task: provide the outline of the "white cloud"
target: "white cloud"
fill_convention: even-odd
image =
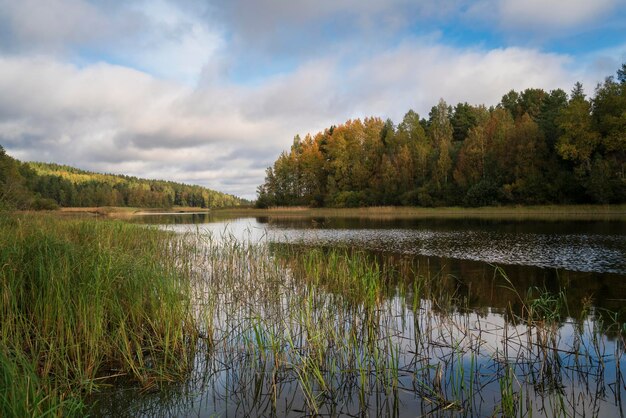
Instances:
[[[499,7],[501,15],[505,20],[507,24],[539,26],[549,25],[551,29],[557,29],[565,27],[570,27],[594,21],[606,14],[617,6],[618,1],[614,0],[552,0],[548,1],[542,0],[505,0],[501,2]]]
[[[249,166],[258,171],[255,159],[264,158],[267,165],[275,157],[268,149],[278,149],[277,143],[284,137],[287,123],[279,124],[271,118],[244,118],[243,111],[244,95],[235,87],[223,87],[196,91],[183,84],[164,81],[133,69],[101,63],[81,68],[48,58],[4,58],[0,59],[0,141],[20,159],[60,162],[100,170],[118,172],[141,176],[153,174],[157,177],[175,178],[192,178],[193,174],[185,168],[193,165],[195,170],[202,165],[207,170],[221,170],[230,164],[244,176]],[[204,176],[203,184],[224,190],[218,176]],[[235,157],[238,149],[256,148],[256,154],[242,159]],[[256,185],[249,184],[247,190],[237,189],[250,197]]]
[[[599,81],[605,74],[596,74],[593,66],[574,74],[568,68],[572,61],[566,56],[519,48],[465,50],[416,39],[374,56],[358,60],[348,65],[330,57],[305,63],[293,72],[270,78],[258,86],[214,85],[194,89],[183,83],[163,80],[133,69],[101,63],[80,68],[49,58],[0,57],[0,142],[20,159],[45,160],[76,165],[97,170],[196,182],[225,191],[253,197],[257,185],[263,181],[263,167],[272,163],[281,150],[289,146],[294,135],[313,132],[354,117],[381,116],[399,120],[410,107],[425,116],[441,96],[452,104],[460,101],[494,104],[511,88],[539,87],[549,89],[560,87],[568,90],[577,79]]]
[[[152,34],[141,41],[141,49],[133,48],[123,53],[124,59],[149,72],[154,75],[186,82],[191,85],[196,82],[203,68],[218,58],[218,53],[224,46],[221,33],[216,30],[210,30],[207,24],[198,17],[187,12],[174,4],[163,0],[157,1],[145,1],[139,4],[134,10],[145,15],[159,34]]]
[[[221,32],[211,29],[201,16],[193,15],[176,3],[165,0],[149,1],[133,1],[117,3],[80,0],[22,0],[18,1],[0,0],[0,25],[5,27],[4,31],[0,30],[0,49],[13,55],[26,55],[34,53],[41,55],[63,57],[67,60],[86,65],[104,57],[111,61],[134,67],[156,76],[185,82],[190,85],[195,84],[204,66],[217,59],[218,53],[224,46]]]
[[[0,22],[8,30],[4,35],[1,45],[14,52],[34,51],[48,53],[56,53],[66,51],[74,47],[103,42],[107,40],[118,39],[123,36],[138,32],[145,28],[145,22],[140,13],[129,12],[121,13],[119,8],[112,4],[108,6],[105,13],[96,5],[84,0],[22,0],[18,1],[8,0],[0,0]]]
[[[506,32],[514,31],[524,33],[530,36],[551,34],[562,36],[564,30],[577,32],[589,30],[589,25],[598,25],[604,23],[602,19],[607,17],[611,12],[625,6],[624,0],[521,0],[481,0],[474,2],[469,2],[465,14],[475,20],[495,23],[500,29]]]
[[[428,0],[345,0],[323,1],[295,0],[286,1],[278,0],[218,0],[210,10],[209,17],[213,23],[224,25],[231,39],[231,46],[240,54],[251,54],[262,59],[269,53],[280,56],[284,55],[290,58],[305,56],[309,58],[313,56],[322,57],[328,50],[346,41],[358,39],[365,48],[394,41],[394,37],[408,30],[417,29],[424,22],[430,24],[437,19],[445,19],[457,16],[468,0],[443,0],[436,2]]]

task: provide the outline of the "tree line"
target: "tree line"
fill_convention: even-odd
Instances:
[[[577,82],[569,95],[561,89],[547,91],[531,88],[519,92],[512,90],[503,96],[499,104],[491,108],[460,103],[453,107],[441,100],[431,110],[426,120],[410,109],[398,125],[375,117],[351,120],[313,135],[296,136],[289,151],[283,152],[266,172],[265,183],[258,187],[257,207],[298,205],[344,207],[384,205],[449,206],[480,206],[506,204],[618,203],[626,201],[626,64],[622,64],[615,77],[608,77],[596,87],[593,97],[587,97],[581,84]]]
[[[174,206],[186,206],[204,208],[238,206],[247,202],[235,196],[218,192],[204,187],[160,180],[148,180],[129,176],[95,173],[63,165],[44,163],[23,163],[9,156],[0,145],[0,207],[22,209],[53,209],[59,206],[69,207],[118,206],[124,207],[167,208]]]

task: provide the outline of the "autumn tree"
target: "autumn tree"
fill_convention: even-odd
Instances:
[[[516,118],[522,114],[519,104],[520,94],[514,90],[511,90],[503,96],[498,106],[500,108],[507,110],[513,118]]]
[[[600,141],[597,153],[592,164],[588,186],[588,192],[598,202],[607,203],[623,200],[626,196],[626,82],[622,73],[620,82],[616,82],[613,77],[607,77],[603,83],[598,85],[592,102],[592,122],[594,129],[600,135]],[[621,73],[618,70],[618,81]],[[623,64],[621,72],[625,68]]]
[[[487,155],[491,147],[491,139],[488,135],[486,125],[489,120],[490,116],[487,110],[483,106],[477,110],[477,125],[470,129],[458,155],[453,176],[458,185],[465,189],[469,188],[481,180],[485,178],[485,166]]]
[[[506,183],[503,189],[504,195],[511,201],[517,203],[542,203],[545,195],[543,188],[545,183],[542,175],[546,158],[547,149],[545,145],[544,136],[538,125],[529,114],[527,112],[515,122],[514,128],[509,131],[504,148],[508,167],[502,173]]]
[[[533,121],[537,121],[540,116],[545,98],[546,98],[546,93],[543,89],[529,88],[523,91],[519,98],[518,103],[519,115],[514,115],[515,119],[528,115]]]
[[[435,150],[435,162],[433,170],[433,181],[437,188],[440,189],[447,184],[449,172],[452,166],[452,161],[450,155],[453,129],[450,121],[448,105],[442,98],[436,107],[433,107],[430,114],[430,134]]]
[[[526,89],[521,92],[509,91],[495,108],[461,103],[452,108],[443,100],[431,109],[427,121],[410,109],[396,127],[392,121],[378,118],[355,119],[295,141],[290,150],[280,155],[272,167],[268,169],[265,183],[259,189],[259,201],[263,204],[354,206],[392,204],[432,206],[462,204],[471,206],[513,203],[621,202],[626,200],[625,166],[626,156],[626,65],[622,65],[616,80],[610,77],[597,87],[593,98],[587,98],[581,83],[576,83],[569,98],[563,90]]]
[[[454,108],[452,113],[451,122],[453,129],[453,141],[461,142],[465,140],[469,134],[469,130],[478,124],[481,111],[480,107],[471,106],[466,102],[464,103],[458,103]]]
[[[599,143],[600,137],[597,132],[592,129],[591,108],[591,103],[586,99],[582,89],[582,85],[578,82],[572,91],[571,99],[568,104],[562,111],[558,119],[558,123],[562,133],[558,139],[556,148],[561,157],[576,164],[577,169],[580,175],[588,174],[591,168],[592,155]]]
[[[553,149],[556,143],[558,138],[561,134],[557,120],[560,114],[567,105],[568,103],[567,93],[561,89],[557,89],[549,92],[544,98],[541,105],[540,113],[535,119],[542,131],[543,131],[546,142],[551,149]]]

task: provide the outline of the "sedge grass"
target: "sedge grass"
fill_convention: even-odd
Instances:
[[[2,371],[5,375],[17,367],[26,375],[18,385],[26,385],[25,393],[36,392],[50,403],[49,415],[63,415],[50,400],[89,393],[112,377],[124,377],[146,387],[183,378],[190,369],[197,333],[197,325],[191,307],[187,260],[189,249],[178,238],[164,232],[116,222],[60,219],[51,216],[7,215],[0,220],[0,298],[3,302],[0,314],[0,346],[3,352]],[[32,399],[4,396],[0,401],[5,409],[30,411],[33,415],[47,415]],[[20,416],[16,413],[2,416]]]
[[[15,417],[70,416],[79,414],[83,409],[84,405],[78,397],[61,393],[57,389],[51,388],[43,382],[41,377],[36,374],[31,362],[21,353],[0,352],[0,417]]]
[[[594,410],[593,402],[600,402],[597,395],[586,389],[585,378],[606,373],[597,359],[602,357],[606,339],[568,317],[564,291],[550,293],[544,289],[534,289],[521,299],[521,308],[512,315],[474,311],[468,304],[469,298],[456,293],[448,277],[417,275],[415,266],[349,248],[322,248],[276,244],[233,243],[228,238],[224,241],[209,239],[203,258],[206,267],[201,278],[208,294],[217,295],[213,337],[215,346],[207,366],[211,378],[202,388],[215,403],[217,411],[236,407],[242,415],[278,415],[298,412],[304,414],[395,415],[399,405],[411,405],[417,415],[489,416],[493,414],[529,416],[571,413],[575,407],[566,398],[575,398],[585,411]],[[258,388],[252,400],[247,395],[251,386]],[[265,403],[258,400],[266,392],[272,400]],[[259,376],[266,376],[265,383],[259,383]],[[573,332],[573,342],[565,336]]]
[[[113,299],[103,283],[92,288],[109,298],[102,309],[125,313],[123,323],[107,320],[105,343],[114,341],[112,355],[94,363],[93,355],[79,350],[80,358],[91,358],[99,372],[68,373],[60,376],[42,373],[42,366],[56,364],[33,356],[33,350],[22,350],[39,379],[49,375],[59,389],[77,385],[87,391],[99,383],[99,378],[122,372],[149,388],[157,382],[185,378],[181,384],[168,386],[164,391],[142,392],[122,411],[115,390],[104,395],[110,401],[89,406],[91,411],[149,416],[225,414],[241,416],[319,415],[398,416],[410,408],[412,415],[445,416],[524,416],[561,415],[575,411],[610,413],[621,408],[623,337],[617,345],[609,342],[594,317],[568,318],[564,295],[535,290],[520,299],[520,308],[513,315],[472,309],[467,299],[454,290],[454,280],[441,274],[423,278],[411,263],[348,249],[312,248],[245,242],[198,233],[180,237],[116,224],[70,223],[55,225],[54,237],[69,235],[58,242],[68,245],[76,240],[87,249],[89,240],[75,237],[104,236],[103,252],[120,250],[119,258],[103,263],[100,276],[122,287],[123,293],[134,295],[119,308],[107,308]],[[114,278],[138,264],[170,284],[142,285],[150,274],[124,280],[135,284],[124,286]],[[14,352],[19,344],[34,344],[42,338],[37,334],[12,339],[8,330],[2,342]],[[36,223],[25,225],[17,218],[9,228],[30,237],[37,228]],[[89,261],[78,267],[77,260],[91,259],[82,255],[64,263],[79,271],[94,273]],[[30,311],[19,304],[27,298],[4,293],[14,306],[4,312]],[[57,268],[29,267],[23,271],[55,272]],[[33,292],[7,280],[7,289]],[[54,240],[39,251],[56,254]],[[607,347],[615,347],[615,359],[607,358]],[[605,395],[614,387],[614,403]],[[64,299],[75,301],[74,296],[60,292]],[[87,329],[100,330],[105,326],[93,324]],[[81,315],[74,323],[92,320]],[[119,228],[115,234],[106,233],[109,228]],[[151,248],[144,256],[138,248]],[[80,291],[80,281],[71,284]],[[61,347],[64,340],[51,342]],[[64,228],[76,228],[67,235]],[[106,236],[116,244],[106,244]],[[59,326],[54,320],[47,327]]]
[[[204,247],[197,252],[199,301],[210,300],[213,347],[184,392],[202,393],[203,400],[197,402],[216,412],[248,416],[301,414],[306,415],[399,416],[409,408],[414,415],[447,416],[522,416],[562,414],[574,411],[615,411],[586,384],[591,376],[607,376],[603,388],[619,383],[599,361],[609,343],[590,318],[581,318],[579,323],[567,316],[564,291],[552,295],[544,289],[534,289],[523,297],[514,315],[471,308],[469,298],[454,290],[453,280],[440,274],[424,278],[410,262],[345,248],[326,248],[245,242],[199,235]],[[197,414],[198,409],[171,409],[168,414]],[[577,405],[568,404],[567,399],[576,399]]]

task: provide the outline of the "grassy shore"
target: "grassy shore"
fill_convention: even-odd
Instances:
[[[146,387],[183,378],[190,369],[197,330],[191,307],[188,256],[189,249],[180,238],[165,232],[114,221],[97,222],[89,219],[62,219],[57,216],[3,213],[0,217],[0,347],[0,416],[63,416],[81,412],[81,395],[91,392],[115,377],[123,377]]]
[[[128,207],[112,207],[106,206],[104,207],[73,207],[61,208],[56,212],[63,215],[82,215],[105,216],[115,218],[126,218],[137,215],[143,215],[159,213],[205,213],[210,210],[196,207],[178,206],[170,208],[150,208]]]
[[[159,213],[179,213],[210,212],[226,216],[241,217],[257,217],[261,216],[276,217],[320,217],[394,219],[445,218],[475,218],[549,220],[626,220],[626,203],[617,205],[547,205],[525,206],[496,206],[472,208],[458,207],[427,208],[421,207],[389,207],[337,208],[280,207],[265,209],[258,209],[249,207],[208,209],[189,207],[158,208],[112,207],[62,208],[55,212],[62,215],[83,215],[104,216],[112,218],[128,218]]]
[[[429,208],[415,207],[375,207],[353,208],[318,208],[296,207],[280,207],[265,209],[242,208],[222,209],[214,211],[223,214],[230,214],[234,216],[260,216],[283,217],[305,216],[316,217],[362,217],[386,219],[401,218],[491,218],[514,219],[561,219],[582,220],[586,219],[595,220],[626,220],[626,204],[619,205],[554,205],[532,206],[505,206],[472,208],[454,207]]]
[[[606,313],[604,322],[589,300],[579,318],[570,318],[565,288],[555,294],[542,289],[518,291],[504,314],[473,309],[469,297],[446,285],[454,277],[423,277],[410,260],[378,259],[362,250],[315,248],[241,241],[199,233],[184,236],[112,220],[78,219],[47,214],[1,214],[0,221],[0,417],[94,415],[165,416],[206,415],[212,412],[246,416],[308,415],[397,416],[403,407],[420,415],[509,416],[570,416],[575,413],[615,415],[614,405],[621,401],[624,357],[624,323]],[[137,410],[98,410],[98,402],[84,406],[86,396],[109,384],[118,384],[120,378],[137,388]],[[158,401],[141,403],[142,397],[170,382],[179,382],[180,396],[165,396]],[[396,212],[404,209],[374,208],[365,211]],[[502,286],[514,288],[502,273]],[[597,381],[597,389],[590,390],[589,378]],[[197,392],[207,397],[197,403]]]

